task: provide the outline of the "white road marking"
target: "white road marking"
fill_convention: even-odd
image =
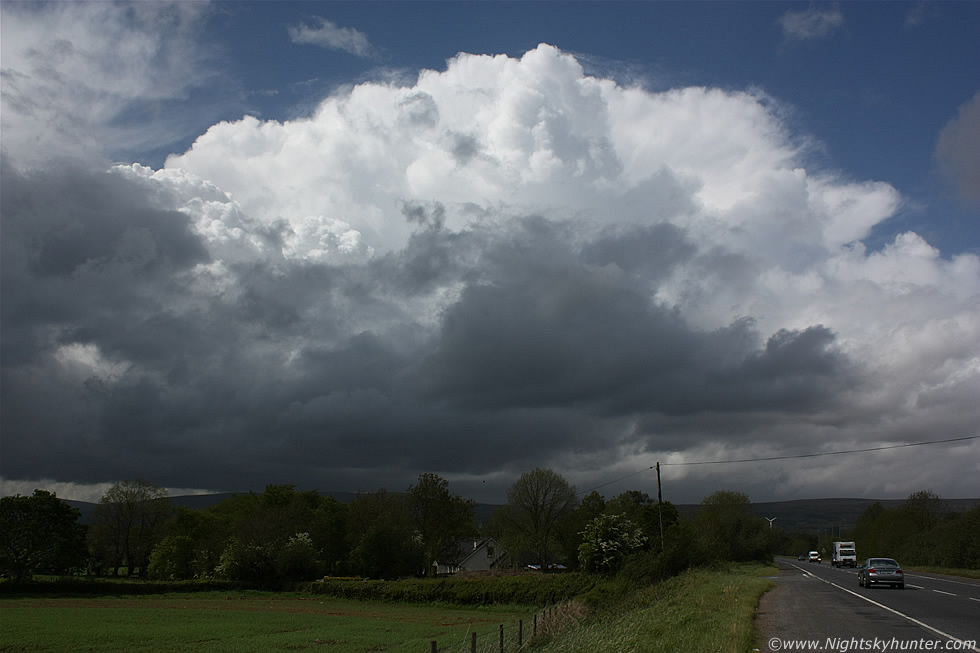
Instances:
[[[907,583],[906,584],[907,586],[912,588],[921,589],[926,589],[922,586],[919,586]]]
[[[934,589],[931,591],[938,593],[951,596],[957,596],[957,595],[952,593]]]
[[[848,589],[833,582],[825,580],[798,567],[797,568],[814,578],[888,611],[939,635],[964,646],[959,650],[971,650],[980,653],[980,648],[975,648],[967,649],[964,641],[957,638],[936,628],[894,609]]]

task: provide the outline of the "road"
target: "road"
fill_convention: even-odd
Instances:
[[[980,652],[980,581],[918,572],[907,573],[905,590],[880,587],[870,589],[859,587],[855,569],[835,569],[829,564],[815,564],[787,558],[776,558],[781,573],[773,579],[777,587],[764,595],[757,612],[756,624],[761,634],[762,651],[785,651],[801,646],[795,642],[819,642],[819,647],[805,649],[820,651],[896,650],[962,650]]]

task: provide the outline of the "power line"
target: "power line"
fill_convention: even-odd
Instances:
[[[667,462],[660,463],[662,467],[667,465],[676,466],[711,465],[796,459],[859,453],[946,443],[978,439],[980,435],[939,440],[900,444],[869,448],[780,456],[725,460],[678,462],[673,463]],[[590,490],[579,494],[587,494],[602,487],[616,483],[656,468],[654,465],[596,486]]]
[[[964,437],[933,441],[920,442],[861,449],[793,455],[746,459],[668,463],[660,463],[664,465],[671,465],[676,466],[693,465],[722,464],[765,461],[806,458],[857,453],[936,444],[968,440],[980,438],[980,436],[968,436]]]

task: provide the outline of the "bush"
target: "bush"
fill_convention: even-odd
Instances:
[[[619,570],[626,556],[647,544],[647,538],[642,532],[640,528],[622,514],[603,514],[590,521],[582,533],[583,541],[579,548],[579,559],[583,570],[604,573],[613,573]]]
[[[617,579],[628,587],[636,588],[663,581],[679,574],[688,569],[708,564],[711,557],[706,549],[707,545],[690,524],[680,521],[667,531],[663,550],[654,549],[649,551],[639,552],[627,557]]]
[[[317,553],[311,537],[308,533],[303,532],[292,536],[287,543],[279,552],[277,556],[278,576],[285,581],[300,579],[309,579],[316,576],[318,570]]]

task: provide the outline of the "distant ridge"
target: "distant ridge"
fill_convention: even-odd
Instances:
[[[761,517],[775,518],[773,526],[788,532],[796,531],[811,532],[834,530],[846,531],[853,528],[860,516],[867,507],[877,502],[886,508],[892,509],[904,503],[905,499],[827,498],[751,503],[752,510]],[[231,497],[249,492],[196,495],[187,495],[168,497],[174,507],[184,507],[197,510],[215,505]],[[91,524],[97,503],[64,500],[70,505],[79,509],[81,513],[80,523]],[[980,498],[967,499],[943,499],[952,512],[962,512],[980,505]],[[485,523],[499,504],[477,503],[475,510],[477,523]],[[343,503],[351,503],[359,494],[350,492],[319,492],[324,496],[330,496]],[[700,508],[699,504],[678,504],[677,509],[684,517],[694,517]]]
[[[247,495],[250,492],[230,492],[226,493],[172,496],[167,498],[174,507],[184,507],[195,510],[207,508],[222,502],[232,497],[243,494]],[[93,519],[96,503],[64,499],[66,503],[80,510],[81,514],[79,521],[84,524],[91,524]],[[357,497],[358,493],[344,492],[317,492],[323,496],[331,496],[343,503],[350,503]]]
[[[800,531],[810,533],[832,530],[848,531],[853,528],[864,510],[875,503],[880,503],[884,508],[893,509],[904,503],[906,499],[890,499],[828,498],[826,499],[806,499],[775,502],[760,502],[751,504],[753,511],[761,517],[775,519],[772,526],[788,532]],[[943,499],[951,512],[962,512],[980,505],[980,498],[972,499]],[[700,507],[695,504],[678,506],[679,512],[686,516],[693,516]]]

